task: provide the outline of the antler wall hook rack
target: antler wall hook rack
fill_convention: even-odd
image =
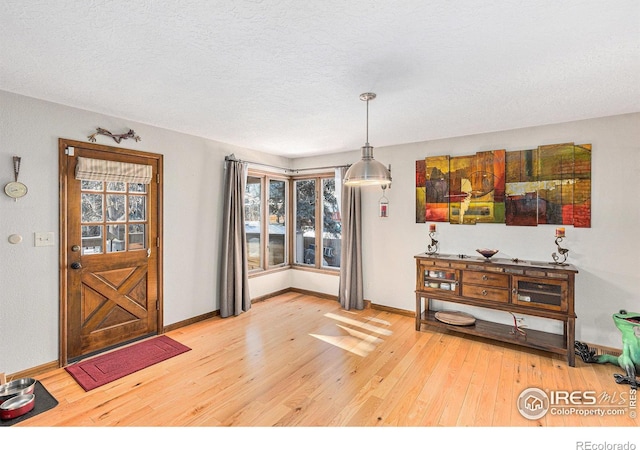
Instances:
[[[126,133],[116,135],[107,130],[103,128],[97,128],[95,133],[88,136],[89,142],[96,142],[96,135],[103,135],[111,137],[115,142],[119,144],[122,140],[131,138],[135,140],[136,142],[141,140],[141,138],[135,134],[134,130],[131,129]]]

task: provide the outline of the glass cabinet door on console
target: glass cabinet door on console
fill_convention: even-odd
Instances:
[[[513,276],[513,290],[512,303],[514,304],[557,311],[567,311],[567,300],[568,296],[567,289],[567,282],[563,280],[546,279],[527,277]]]
[[[440,292],[450,292],[454,294],[459,294],[459,278],[458,271],[454,269],[424,264],[420,264],[419,282],[420,286],[418,288],[425,291],[436,290]]]

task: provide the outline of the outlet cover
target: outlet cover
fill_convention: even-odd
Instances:
[[[54,244],[54,233],[52,232],[36,232],[34,233],[35,245],[36,247],[43,246],[53,246]]]

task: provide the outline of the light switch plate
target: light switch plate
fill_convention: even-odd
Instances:
[[[54,233],[52,232],[36,232],[34,233],[35,245],[36,247],[43,246],[53,246],[54,244]]]

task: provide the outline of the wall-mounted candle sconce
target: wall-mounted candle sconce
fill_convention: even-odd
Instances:
[[[389,213],[389,201],[387,197],[385,195],[385,191],[387,187],[387,185],[383,185],[381,186],[383,193],[382,197],[379,200],[379,216],[382,217],[388,217]]]

